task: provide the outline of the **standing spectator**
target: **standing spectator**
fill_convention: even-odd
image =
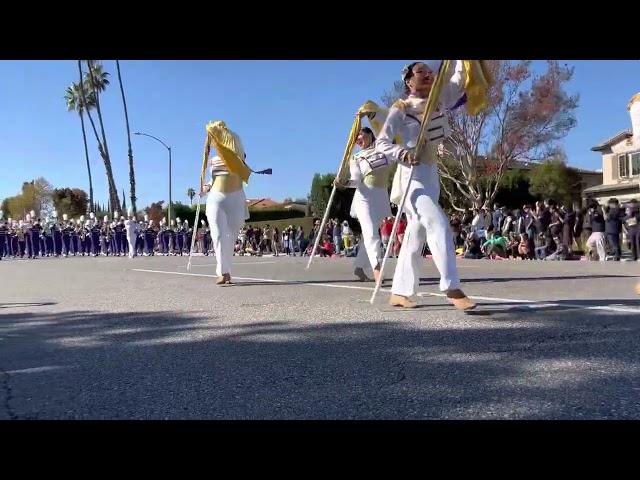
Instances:
[[[525,233],[526,233],[526,225],[525,223],[526,219],[524,213],[524,209],[522,210],[516,209],[514,212],[514,224],[513,231],[518,237]]]
[[[592,227],[593,219],[593,210],[590,208],[588,208],[583,217],[583,223],[582,236],[583,244],[585,247],[585,254],[588,249],[587,243],[593,232],[593,225]]]
[[[640,255],[640,210],[639,205],[636,199],[632,199],[626,210],[626,214],[624,223],[627,231],[627,237],[631,245],[632,257],[634,261],[637,261]]]
[[[353,238],[353,233],[350,228],[347,220],[345,220],[342,224],[342,237],[345,249],[349,249],[352,248]]]
[[[300,251],[300,256],[303,256],[304,252],[306,249],[306,241],[304,237],[304,231],[302,225],[297,228],[298,229],[296,233],[296,243],[299,253]]]
[[[269,226],[271,225],[267,224],[264,230],[264,251],[266,252],[273,253],[273,229]]]
[[[492,215],[492,227],[493,231],[498,232],[498,233],[502,231],[502,223],[504,219],[504,215],[503,206],[501,209],[498,203],[494,203],[494,207]]]
[[[462,224],[465,225],[470,225],[473,220],[474,216],[474,214],[471,209],[467,208],[466,208],[462,216]]]
[[[511,212],[506,210],[502,212],[504,215],[502,221],[500,230],[502,234],[502,236],[506,238],[510,238],[510,234],[514,232],[514,218]]]
[[[589,257],[593,257],[593,248],[596,247],[599,259],[602,262],[606,261],[605,236],[605,219],[600,207],[595,201],[589,209],[589,216],[591,220],[591,228],[592,232],[587,241],[586,244],[589,250]]]
[[[481,209],[481,213],[483,217],[486,232],[493,231],[493,219],[492,212],[489,207],[483,206]]]
[[[573,235],[575,230],[576,218],[576,214],[574,209],[570,208],[565,205],[561,206],[561,212],[564,216],[564,219],[562,233],[562,243],[566,252],[571,252],[573,248]]]
[[[335,246],[335,251],[338,256],[341,252],[342,242],[342,229],[340,224],[337,219],[334,222],[332,234],[333,234],[333,239]]]
[[[288,233],[289,247],[289,255],[295,255],[295,236],[296,230],[294,225],[289,225],[287,235]]]
[[[575,242],[579,249],[585,251],[584,245],[584,241],[582,241],[582,235],[584,224],[584,214],[578,203],[573,203],[573,210],[575,214],[575,224],[573,232],[573,237]]]
[[[450,224],[454,239],[454,247],[457,248],[464,242],[461,236],[462,222],[457,213],[453,213],[451,217]]]
[[[474,216],[471,225],[471,231],[475,233],[476,237],[482,242],[485,237],[486,239],[486,231],[487,227],[485,221],[485,217],[482,211],[477,208],[473,210]]]
[[[564,218],[562,214],[558,208],[556,202],[549,201],[549,207],[550,217],[551,221],[549,225],[549,233],[552,239],[561,238],[562,233],[564,226]]]
[[[282,251],[281,248],[281,234],[278,228],[274,226],[273,229],[273,235],[272,239],[273,243],[273,247],[274,257],[278,257],[280,252]]]
[[[613,251],[614,261],[620,261],[621,257],[621,240],[620,235],[622,232],[622,226],[624,218],[624,212],[619,207],[619,202],[617,198],[611,198],[605,208],[604,216],[605,220],[605,231],[609,245]]]
[[[536,221],[534,213],[530,204],[526,204],[523,209],[525,218],[525,233],[527,234],[529,245],[529,251],[530,259],[535,258],[534,254],[536,245],[535,244],[535,240],[537,237],[538,233],[536,229]]]

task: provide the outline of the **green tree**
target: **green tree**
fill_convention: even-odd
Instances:
[[[556,154],[551,158],[533,167],[529,174],[530,188],[530,193],[539,198],[548,198],[556,200],[558,203],[570,205],[575,200],[579,200],[580,196],[581,181],[578,174],[567,166],[561,154]]]
[[[333,186],[333,182],[335,178],[335,174],[331,173],[327,174],[322,174],[316,173],[313,177],[309,199],[309,203],[312,215],[320,218],[324,215]],[[353,189],[337,189],[329,215],[330,218],[337,218],[341,220],[348,219],[352,200],[355,190]]]
[[[52,193],[53,189],[50,183],[42,177],[40,177],[28,182],[23,182],[21,192],[17,195],[7,198],[3,201],[2,208],[7,217],[17,218],[22,218],[33,209],[37,217],[44,217],[51,214],[53,210]]]
[[[76,218],[86,213],[88,199],[88,195],[84,190],[76,188],[67,188],[54,189],[52,192],[52,199],[54,207],[58,213],[58,217],[62,219],[62,215],[66,213],[71,218]]]
[[[82,132],[85,155],[87,169],[89,182],[89,201],[93,204],[93,190],[91,170],[89,157],[84,118],[85,109],[79,84],[75,82],[66,89],[65,96],[67,111],[75,111],[79,116],[81,123]]]

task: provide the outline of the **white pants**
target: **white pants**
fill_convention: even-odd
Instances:
[[[413,179],[409,188],[404,210],[407,214],[407,225],[393,280],[392,293],[408,297],[416,294],[424,260],[421,255],[425,240],[427,241],[433,257],[434,262],[440,274],[440,290],[459,289],[460,285],[452,234],[448,219],[438,203],[440,190],[439,177],[436,163],[415,165]],[[406,186],[410,173],[409,167],[398,165],[402,170],[402,188]]]
[[[593,232],[587,240],[586,244],[589,249],[593,249],[594,245],[596,247],[600,261],[606,261],[605,236],[604,232]]]
[[[231,273],[232,262],[236,238],[240,229],[244,223],[246,211],[246,199],[243,189],[238,191],[229,193],[223,193],[215,191],[209,192],[206,207],[206,215],[209,223],[212,241],[217,263],[216,268],[216,274],[220,276]]]
[[[129,248],[128,254],[129,258],[133,258],[136,254],[136,247],[137,235],[135,232],[130,234],[129,233],[125,234],[128,242]]]
[[[386,217],[391,215],[389,196],[386,188],[369,187],[365,185],[360,185],[356,191],[352,202],[351,215],[359,221],[362,231],[362,239],[359,246],[357,255],[354,261],[354,267],[368,270],[368,266],[373,270],[381,260],[381,242],[379,232],[380,223]]]

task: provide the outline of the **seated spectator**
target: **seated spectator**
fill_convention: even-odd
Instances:
[[[552,261],[553,260],[566,260],[568,254],[567,247],[561,243],[559,236],[556,236],[551,239],[556,246],[555,251],[544,258],[546,260]]]
[[[480,240],[475,233],[471,232],[465,240],[463,257],[469,259],[479,259],[483,258],[481,247]]]
[[[334,253],[334,247],[330,240],[330,237],[327,235],[325,235],[323,242],[319,245],[318,250],[321,257],[325,257],[327,256],[331,257]]]
[[[508,257],[518,258],[518,247],[520,242],[519,237],[512,232],[508,233],[508,239],[506,247],[507,258]]]
[[[518,254],[521,259],[532,259],[530,248],[530,243],[528,234],[525,233],[520,236],[520,241],[518,245]]]
[[[481,247],[483,252],[486,256],[490,258],[494,258],[498,256],[505,259],[507,255],[506,251],[507,239],[503,237],[494,231],[486,233],[488,237],[485,243]]]

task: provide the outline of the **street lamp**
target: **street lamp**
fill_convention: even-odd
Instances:
[[[168,150],[169,158],[169,196],[168,215],[167,213],[168,221],[168,225],[172,224],[171,223],[171,216],[172,194],[172,172],[171,147],[165,144],[163,141],[156,137],[145,133],[139,132],[134,132],[134,135],[146,136],[154,139],[159,142]]]

